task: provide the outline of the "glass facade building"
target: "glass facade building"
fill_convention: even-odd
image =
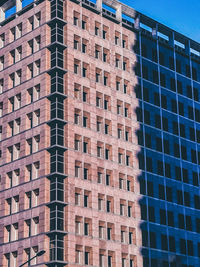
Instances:
[[[153,38],[146,29],[137,33],[137,41],[134,50],[137,55],[137,65],[135,69],[138,77],[138,85],[135,90],[140,104],[136,110],[137,118],[140,123],[140,128],[137,133],[141,150],[138,157],[142,173],[139,178],[140,186],[140,193],[145,196],[140,200],[141,209],[142,251],[144,258],[144,266],[170,266],[190,266],[200,266],[200,244],[199,240],[200,228],[200,205],[199,182],[200,147],[200,58],[191,53],[187,53],[187,47],[173,44],[161,37]]]

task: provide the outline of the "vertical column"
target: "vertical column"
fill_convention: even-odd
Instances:
[[[190,55],[190,40],[186,40],[185,47],[185,51],[187,55]]]
[[[171,32],[170,36],[169,34],[169,44],[172,46],[174,46],[174,32]]]
[[[116,15],[117,21],[118,19],[121,23],[122,19],[122,6],[119,4],[117,7],[116,11]]]
[[[0,22],[4,21],[5,19],[5,13],[2,7],[0,7]]]
[[[97,0],[96,2],[97,8],[99,11],[102,11],[102,0]]]
[[[16,12],[19,12],[22,8],[22,1],[20,0],[16,0]]]
[[[156,23],[155,27],[152,28],[152,36],[155,38],[157,38],[158,26]]]
[[[48,150],[50,154],[50,173],[48,177],[50,181],[50,201],[49,205],[50,213],[50,231],[48,234],[50,238],[50,252],[49,256],[52,267],[64,267],[66,264],[64,253],[64,237],[66,234],[64,220],[64,208],[66,204],[64,200],[64,179],[66,178],[64,164],[65,166],[64,157],[64,153],[66,150],[64,142],[64,125],[66,124],[64,120],[64,100],[66,97],[64,94],[64,76],[66,72],[64,68],[64,51],[66,47],[64,43],[64,27],[66,23],[63,20],[63,0],[51,0],[51,21],[48,23],[51,29],[51,44],[49,47],[51,54],[51,68],[48,72],[51,79],[51,93],[48,98],[51,103],[51,118],[48,123],[50,127],[50,147]]]
[[[134,25],[135,29],[139,30],[140,28],[140,15],[137,15],[136,19],[135,17],[135,21]]]

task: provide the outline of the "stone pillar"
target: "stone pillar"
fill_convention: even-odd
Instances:
[[[22,1],[20,0],[16,0],[16,12],[19,12],[22,8]]]
[[[135,18],[135,22],[134,25],[135,29],[138,29],[139,31],[140,27],[140,16],[138,16]]]
[[[99,11],[102,11],[102,0],[97,0],[96,2],[97,8]]]
[[[120,5],[118,5],[116,11],[116,15],[117,21],[118,19],[121,23],[122,19],[122,6]]]
[[[155,38],[157,38],[157,24],[156,26],[152,28],[152,36]]]
[[[0,8],[0,22],[4,21],[5,19],[5,13],[3,9],[2,8],[1,6]]]

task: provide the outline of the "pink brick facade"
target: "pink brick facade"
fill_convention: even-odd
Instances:
[[[137,79],[132,72],[136,59],[132,49],[135,39],[134,33],[114,22],[72,1],[66,0],[64,4],[64,19],[67,23],[64,27],[64,42],[67,47],[64,51],[64,68],[68,71],[64,76],[64,92],[67,97],[64,102],[64,119],[67,123],[64,129],[64,144],[67,149],[64,154],[66,178],[64,192],[66,205],[64,210],[65,222],[64,229],[67,233],[64,237],[64,260],[68,266],[108,266],[109,257],[113,267],[123,266],[142,266],[142,258],[140,254],[141,240],[140,224],[139,187],[137,178],[140,173],[138,166],[137,154],[139,150],[136,134],[138,127],[135,110],[138,104],[133,88],[137,83]],[[47,23],[50,19],[50,2],[46,0],[11,21],[0,27],[0,35],[5,34],[5,44],[0,50],[0,57],[4,55],[4,67],[0,74],[0,80],[3,79],[3,91],[0,95],[0,102],[2,106],[2,114],[0,121],[2,127],[0,169],[1,178],[0,193],[0,266],[7,267],[9,258],[12,266],[17,266],[28,259],[28,255],[34,256],[37,251],[45,249],[46,253],[31,264],[44,267],[49,261],[49,238],[47,234],[50,230],[50,213],[48,205],[50,201],[50,183],[47,177],[50,173],[50,155],[47,149],[51,146],[50,139],[50,128],[48,124],[51,109],[48,97],[50,93],[50,77],[47,72],[50,68],[51,54],[47,47],[51,43],[50,34],[50,28]],[[22,32],[20,37],[11,42],[11,29],[22,22]],[[10,52],[21,46],[21,59],[13,65]],[[29,21],[30,17],[38,15],[40,14],[39,24],[32,31]],[[29,42],[40,35],[40,47],[32,51]],[[19,69],[21,72],[20,83],[13,87],[12,73],[16,73]],[[20,119],[20,127],[16,126],[16,119]],[[87,252],[89,263],[84,262]],[[86,197],[88,202],[86,207],[85,203]],[[87,124],[83,125],[86,117]],[[119,64],[115,59],[119,57]],[[15,76],[16,83],[19,77]],[[12,102],[14,96],[14,108]]]

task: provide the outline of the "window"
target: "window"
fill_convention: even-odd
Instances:
[[[83,143],[83,151],[84,153],[88,153],[88,143],[86,138]]]
[[[15,27],[14,27],[10,29],[10,42],[13,42],[16,38],[16,31]]]
[[[84,195],[84,207],[88,207],[88,195]]]
[[[41,37],[39,36],[38,36],[34,39],[34,43],[35,47],[34,46],[35,52],[39,50],[40,48],[41,41]]]
[[[107,200],[106,204],[107,210],[106,208],[107,212],[109,212],[111,211],[111,201]]]
[[[81,234],[81,217],[77,216],[76,215],[75,222],[75,233],[77,234]]]
[[[168,248],[168,243],[167,236],[162,234],[161,235],[161,246],[162,250],[166,250],[167,252]]]
[[[108,255],[108,267],[112,267],[112,256]]]
[[[104,29],[102,35],[103,39],[106,39],[106,35],[107,33]]]
[[[90,116],[86,113],[84,113],[83,120],[83,127],[89,127],[89,117],[87,116]]]
[[[95,28],[95,35],[99,36],[99,27],[96,23]]]
[[[191,216],[187,215],[186,216],[186,230],[191,231],[192,231],[192,221]]]
[[[29,64],[27,67],[28,75],[28,79],[34,78],[33,77],[34,74],[33,69],[33,63]]]
[[[75,262],[79,264],[81,264],[81,257],[82,251],[79,249],[81,249],[80,246],[76,246],[75,257]]]
[[[34,46],[33,39],[29,41],[28,42],[30,54],[33,54],[34,52]]]
[[[104,39],[108,39],[108,27],[107,26],[103,26],[102,37]]]
[[[74,116],[74,122],[75,124],[79,124],[80,122],[80,110],[75,109]]]
[[[127,49],[128,47],[128,37],[124,35],[122,37],[122,47]]]
[[[195,186],[199,186],[199,182],[198,173],[193,171],[192,173],[193,181],[193,185]]]
[[[108,50],[104,48],[103,51],[103,60],[104,62],[108,62],[109,61],[109,57],[108,54],[109,56],[109,51]]]
[[[75,26],[78,26],[78,20],[79,22],[78,14],[74,14],[73,23]]]
[[[131,128],[126,127],[125,132],[125,140],[130,142],[131,140]]]
[[[104,73],[103,82],[104,86],[108,86],[109,78],[109,73],[105,72]]]
[[[2,139],[2,126],[0,124],[0,142]]]
[[[150,247],[152,248],[156,248],[156,233],[152,232],[150,232]]]
[[[132,205],[128,205],[128,217],[132,217]]]
[[[104,101],[104,109],[107,110],[108,110],[108,100],[106,98]]]
[[[118,68],[120,67],[120,59],[118,55],[118,58],[116,54],[115,65],[115,67]]]
[[[199,209],[200,211],[200,196],[196,195],[194,195],[194,203],[195,209]]]
[[[88,71],[88,64],[83,63],[82,74],[83,77],[87,77]]]
[[[76,192],[75,195],[75,205],[80,206],[80,193]]]
[[[102,196],[99,196],[98,199],[98,209],[99,211],[103,210],[103,200]]]
[[[149,111],[145,110],[144,111],[144,120],[145,124],[149,124],[150,126],[150,115]]]
[[[83,102],[89,102],[89,89],[88,89],[84,87],[83,89],[83,93],[82,98],[83,98]]]
[[[97,131],[100,132],[102,128],[102,118],[101,117],[97,117]]]
[[[120,203],[120,215],[123,216],[124,216],[124,211],[125,209],[124,204]]]
[[[96,68],[96,82],[100,82],[101,72],[101,70]]]
[[[152,170],[152,158],[148,157],[146,157],[146,168],[148,172],[152,172],[153,168]]]
[[[85,265],[89,265],[89,259],[90,255],[89,251],[85,251],[85,258],[84,256],[85,260]]]
[[[124,91],[123,90],[124,94],[128,93],[128,84],[126,83],[125,82],[123,87]]]
[[[80,62],[81,61],[75,60],[74,65],[74,72],[75,74],[79,74],[79,70]]]
[[[84,20],[82,20],[82,29],[84,29],[85,31],[86,27],[86,23],[88,23]]]
[[[100,267],[104,267],[104,263],[105,259],[104,261],[104,256],[105,255],[101,254],[99,256],[99,263]]]
[[[183,205],[183,192],[179,190],[177,190],[177,204]]]
[[[189,192],[184,192],[184,205],[188,207],[190,207],[190,196]]]
[[[157,84],[158,84],[158,71],[157,70],[153,70],[153,82]]]
[[[4,116],[3,115],[3,102],[0,102],[0,117]]]
[[[130,166],[130,155],[126,155],[126,165],[129,166]]]
[[[0,94],[3,92],[4,80],[5,79],[0,79]]]
[[[101,47],[97,45],[95,47],[95,58],[98,59],[100,58],[100,51]]]
[[[40,26],[41,18],[41,14],[39,11],[35,16],[35,22],[34,20],[35,23],[34,28],[36,28]]]
[[[166,225],[166,211],[162,209],[160,209],[160,224]]]
[[[125,107],[124,110],[124,116],[127,117],[128,117],[128,107]]]
[[[85,222],[84,225],[84,235],[88,236],[89,234],[89,223]]]
[[[126,258],[122,258],[122,267],[126,267]]]
[[[75,36],[74,37],[74,49],[78,50],[79,46],[80,38]]]
[[[124,71],[128,71],[128,59],[127,58],[123,58],[123,69]]]
[[[170,202],[172,202],[172,188],[170,187],[166,187],[166,200]]]
[[[172,211],[167,211],[168,221],[168,225],[173,227],[174,225],[174,215]]]
[[[117,79],[116,82],[116,90],[119,91],[120,89],[120,85],[121,87],[120,83],[120,79],[119,78],[115,78]]]
[[[154,207],[152,207],[148,206],[149,220],[151,222],[155,222],[155,214]]]
[[[118,100],[117,103],[117,113],[118,115],[122,115],[122,102]]]
[[[4,33],[0,35],[0,48],[4,47],[5,43],[5,34]]]
[[[15,252],[5,254],[6,264],[7,267],[17,267],[17,258],[18,254],[16,250]]]
[[[88,178],[88,168],[84,168],[84,179],[87,180]]]
[[[187,253],[189,256],[193,256],[194,252],[193,246],[193,242],[191,240],[187,240]]]
[[[112,228],[108,227],[107,230],[107,239],[110,240],[111,240],[111,236]]]
[[[186,240],[184,239],[180,239],[180,250],[181,254],[186,254]]]
[[[119,41],[120,37],[119,39],[119,33],[114,33],[116,34],[115,37],[115,45],[119,45]]]
[[[80,174],[79,173],[80,166],[79,165],[75,165],[75,177],[79,177]]]
[[[4,69],[4,56],[1,56],[0,59],[0,71]]]
[[[102,183],[103,182],[102,179],[102,174],[103,176],[102,172],[98,171],[97,174],[97,179],[98,183]]]
[[[40,74],[41,63],[40,65],[40,60],[37,60],[35,63],[35,69],[34,72],[35,70],[34,75],[35,76]]]
[[[108,160],[110,159],[110,148],[108,145],[105,149],[105,159]]]

